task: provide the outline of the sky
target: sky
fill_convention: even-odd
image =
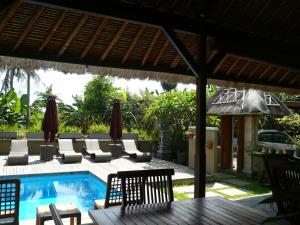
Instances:
[[[84,89],[88,82],[92,80],[93,75],[89,74],[65,74],[58,71],[48,70],[47,71],[41,70],[36,71],[40,78],[40,82],[36,82],[31,79],[31,104],[36,98],[37,92],[45,91],[46,87],[52,85],[53,93],[63,100],[64,103],[68,104],[72,104],[73,100],[72,96],[79,95],[83,95]],[[145,90],[146,88],[150,91],[155,91],[156,89],[159,93],[163,91],[162,90],[160,82],[151,80],[145,80],[133,79],[127,80],[125,79],[113,78],[113,86],[118,88],[127,89],[129,92],[138,94],[141,90]],[[15,82],[15,89],[19,96],[26,93],[26,81],[21,82]],[[195,90],[195,85],[178,84],[177,87],[178,90]],[[1,85],[4,77],[4,73],[0,75]]]

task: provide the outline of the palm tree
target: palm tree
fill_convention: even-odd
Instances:
[[[40,78],[38,74],[33,70],[15,67],[9,67],[5,66],[2,70],[6,70],[6,72],[1,89],[1,92],[7,93],[9,91],[14,91],[14,80],[17,79],[17,81],[21,81],[26,80],[27,84],[27,101],[26,120],[26,127],[29,127],[30,123],[30,81],[32,77],[36,82],[40,82]]]

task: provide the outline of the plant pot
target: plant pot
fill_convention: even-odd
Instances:
[[[210,149],[212,149],[213,145],[211,142],[210,144],[206,144],[206,147]]]
[[[183,165],[187,165],[188,157],[188,156],[187,152],[177,152],[176,155],[177,159],[177,163]]]

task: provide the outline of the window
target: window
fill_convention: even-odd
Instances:
[[[259,141],[266,142],[272,142],[272,134],[270,133],[263,133],[259,134],[259,139],[258,137]]]

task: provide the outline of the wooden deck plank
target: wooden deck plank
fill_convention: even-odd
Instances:
[[[134,216],[133,222],[140,224],[153,224],[154,220],[149,218],[155,218],[155,224],[209,224],[224,224],[228,225],[245,224],[260,224],[266,218],[266,214],[254,209],[243,206],[243,211],[236,210],[233,217],[233,211],[226,212],[222,206],[212,203],[215,202],[221,203],[224,205],[230,205],[231,209],[239,209],[240,205],[231,202],[227,200],[218,197],[214,198],[201,198],[184,201],[171,202],[171,205],[164,204],[155,204],[126,207],[124,211],[119,207],[115,207],[99,210],[90,210],[89,214],[96,224],[115,224],[119,224],[122,219],[122,223],[127,225],[124,218],[132,219]],[[260,220],[246,220],[243,216],[243,212],[248,212],[254,217]],[[272,223],[275,224],[283,224],[281,223]],[[112,214],[115,216],[107,216]],[[139,217],[139,221],[135,220]],[[107,219],[109,222],[105,223]],[[240,220],[237,218],[243,218]]]

